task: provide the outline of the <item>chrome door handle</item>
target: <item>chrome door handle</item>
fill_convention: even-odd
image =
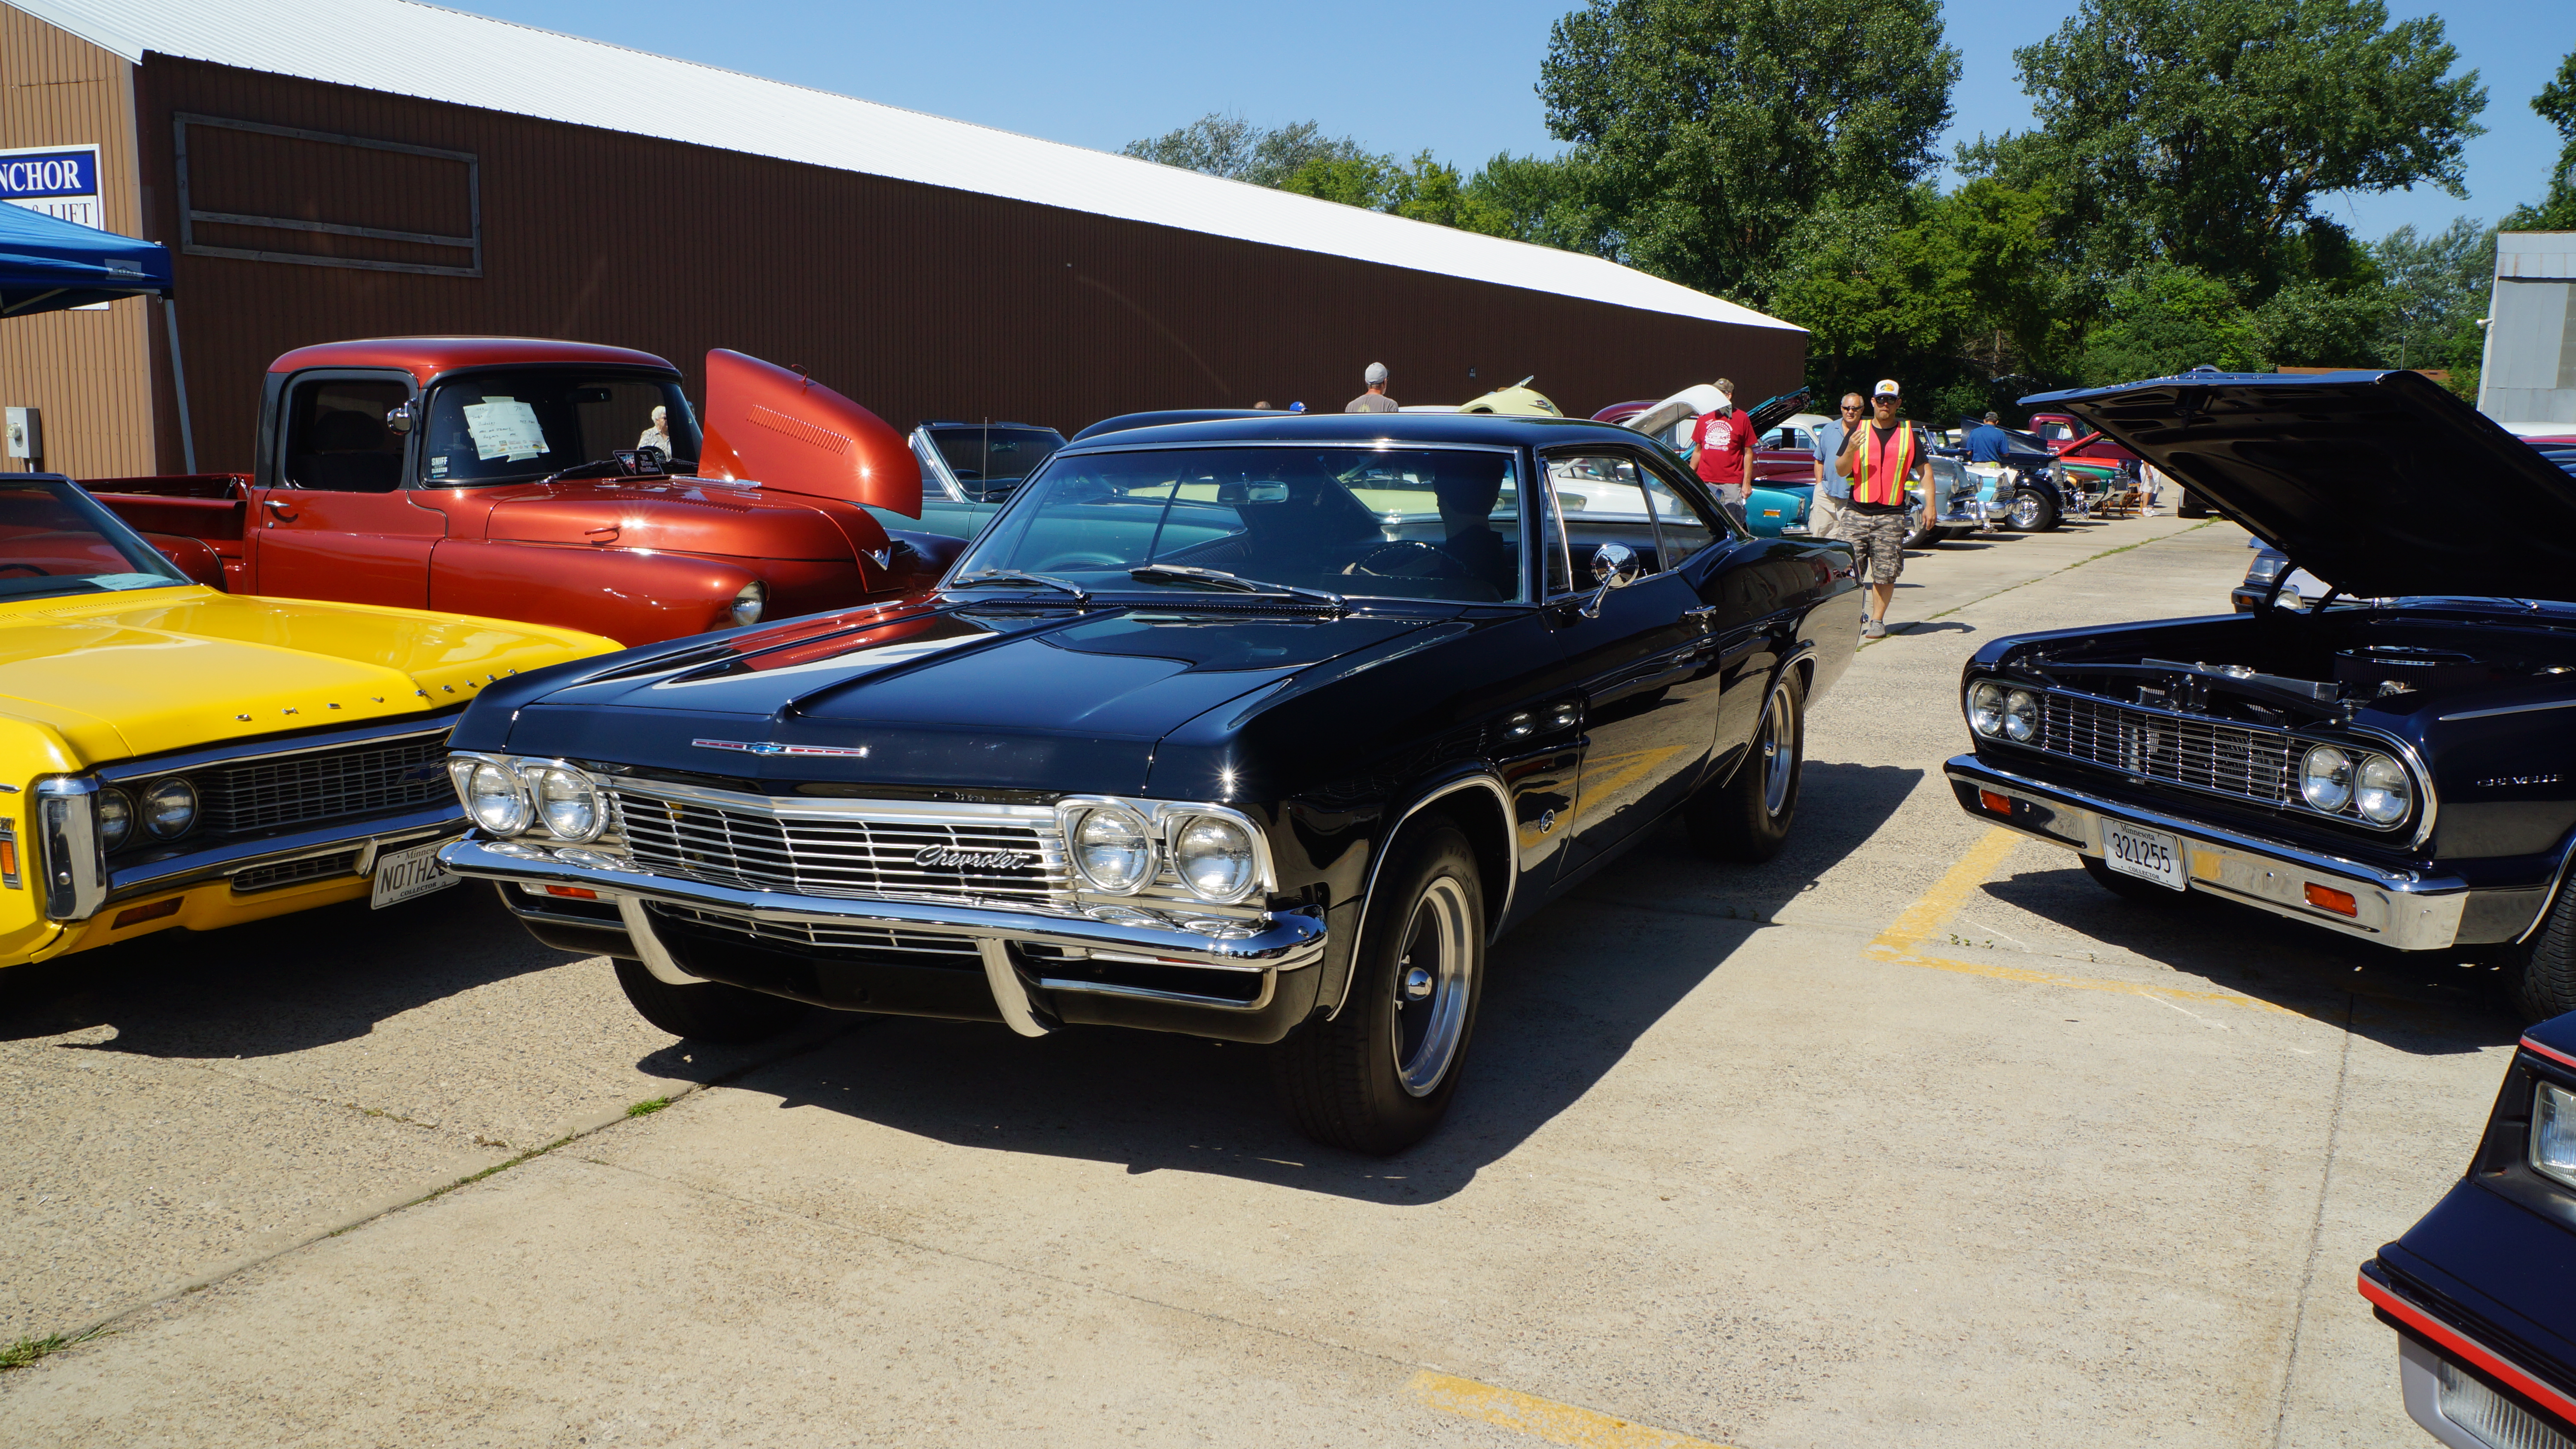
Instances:
[[[291,520],[298,515],[288,511],[288,505],[277,499],[265,499],[261,501],[263,506],[272,511],[276,517]]]
[[[1715,627],[1720,610],[1717,606],[1709,605],[1684,611],[1680,617],[1697,624],[1704,630],[1709,630]]]

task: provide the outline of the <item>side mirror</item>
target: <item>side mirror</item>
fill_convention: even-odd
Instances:
[[[385,426],[392,432],[398,435],[405,434],[412,430],[414,423],[414,414],[411,402],[406,402],[389,409],[384,418]]]
[[[1584,618],[1597,618],[1607,593],[1613,589],[1624,588],[1635,582],[1642,572],[1641,562],[1633,549],[1621,544],[1605,543],[1596,549],[1591,562],[1592,575],[1599,586],[1581,612]]]

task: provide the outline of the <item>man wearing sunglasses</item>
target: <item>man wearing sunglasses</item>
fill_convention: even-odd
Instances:
[[[1871,397],[1872,417],[1867,425],[1850,428],[1837,454],[1836,469],[1852,486],[1838,535],[1855,545],[1856,563],[1868,566],[1874,606],[1864,621],[1863,638],[1884,638],[1886,633],[1885,617],[1903,566],[1904,540],[1914,529],[1908,486],[1924,482],[1926,447],[1920,432],[1901,416],[1901,390],[1893,379],[1878,381]],[[1932,489],[1924,488],[1920,526],[1933,527]]]
[[[1859,392],[1843,394],[1837,418],[1822,425],[1814,432],[1816,460],[1815,483],[1810,506],[1809,530],[1813,537],[1836,537],[1843,506],[1850,496],[1849,483],[1832,466],[1849,431],[1859,425],[1866,407]]]

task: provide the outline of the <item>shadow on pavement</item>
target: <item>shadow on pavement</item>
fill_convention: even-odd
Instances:
[[[2319,1021],[2350,1029],[2384,1045],[2418,1055],[2458,1054],[2515,1040],[2519,1024],[2503,1007],[2495,969],[2469,952],[2400,952],[2302,925],[2251,907],[2196,892],[2159,903],[2134,902],[2101,888],[2070,856],[2063,868],[2020,873],[1985,885],[1981,894],[2088,938]],[[2061,967],[2080,973],[2084,962],[2047,956]]]
[[[1896,634],[1924,634],[1948,632],[1971,633],[1977,632],[1973,625],[1959,621],[1931,621],[1899,622],[1890,626],[1890,632]]]
[[[538,944],[479,884],[468,883],[376,913],[362,900],[202,934],[173,930],[0,973],[0,1040],[24,1040],[112,1024],[118,1036],[98,1049],[172,1058],[267,1057],[367,1035],[376,1023],[430,1002],[524,973],[552,968],[571,958]]]
[[[985,1025],[885,1018],[814,1050],[738,1078],[738,1089],[776,1094],[780,1108],[820,1107],[945,1144],[1123,1163],[1129,1172],[1197,1171],[1393,1205],[1448,1198],[1591,1090],[1674,1005],[1722,967],[1736,947],[1826,870],[1868,840],[1921,782],[1919,769],[1808,762],[1798,829],[1779,858],[1756,867],[1717,865],[1694,855],[1679,824],[1670,824],[1495,947],[1464,1079],[1449,1118],[1429,1141],[1391,1160],[1362,1157],[1318,1146],[1291,1129],[1271,1098],[1266,1049],[1150,1033],[1075,1029],[1033,1042]],[[1643,919],[1619,902],[1634,897],[1696,906],[1695,950],[1669,950],[1670,924]]]

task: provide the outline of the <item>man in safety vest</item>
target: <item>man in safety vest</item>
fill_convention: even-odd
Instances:
[[[1843,505],[1837,536],[1853,544],[1857,564],[1868,569],[1873,605],[1863,617],[1864,638],[1885,637],[1885,618],[1903,563],[1903,542],[1915,526],[1915,513],[1908,503],[1908,485],[1924,482],[1927,449],[1919,431],[1901,418],[1901,390],[1894,380],[1880,380],[1873,391],[1870,423],[1850,430],[1836,459],[1836,472],[1851,482],[1850,498]],[[1933,527],[1932,490],[1926,486],[1920,510],[1920,527]]]

